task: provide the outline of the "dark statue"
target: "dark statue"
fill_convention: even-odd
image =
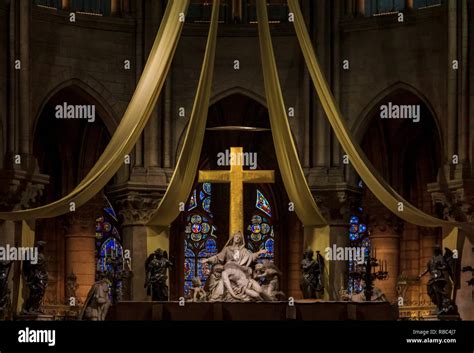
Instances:
[[[304,299],[318,299],[322,298],[324,292],[324,288],[322,278],[324,271],[324,260],[321,254],[317,251],[316,261],[313,259],[314,253],[311,249],[307,249],[303,255],[303,259],[301,262],[301,268],[302,276],[300,286]]]
[[[11,261],[0,261],[0,320],[5,318],[8,314],[10,306],[10,292],[8,286],[8,280],[10,269],[12,264]]]
[[[432,302],[438,307],[438,315],[457,315],[457,309],[455,303],[451,300],[450,296],[447,292],[446,287],[450,277],[454,282],[454,274],[456,261],[453,256],[453,252],[446,247],[444,256],[441,249],[438,245],[434,250],[434,254],[430,261],[427,264],[427,268],[417,278],[419,281],[425,274],[430,273],[430,278],[427,284],[427,290]]]
[[[174,265],[168,258],[167,252],[161,249],[158,249],[148,257],[145,264],[146,278],[144,287],[147,288],[147,295],[152,295],[152,301],[168,301],[168,287],[166,283],[167,279],[167,270],[174,267]]]
[[[47,242],[39,241],[35,244],[38,250],[38,258],[36,263],[34,264],[30,261],[23,261],[23,274],[28,291],[28,295],[25,301],[23,312],[26,314],[37,313],[42,313],[42,304],[48,282],[47,261],[44,252],[44,248]]]

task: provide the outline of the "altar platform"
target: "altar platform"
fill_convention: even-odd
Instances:
[[[346,320],[398,320],[398,306],[385,302],[364,302],[360,303],[348,302],[328,302],[303,300],[294,302],[294,306],[289,306],[287,302],[234,303],[191,303],[186,302],[184,306],[180,306],[178,302],[121,302],[109,309],[106,320],[131,321],[140,320],[177,321],[242,320],[249,321],[262,320],[266,321],[297,320],[303,321],[316,320],[327,321]]]

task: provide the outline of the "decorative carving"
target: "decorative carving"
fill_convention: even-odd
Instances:
[[[45,185],[48,184],[49,177],[45,175],[34,174],[32,176],[21,170],[11,170],[7,171],[3,170],[0,173],[0,209],[7,210],[17,210],[30,208],[37,205],[43,193]]]
[[[123,198],[117,200],[116,203],[118,209],[118,213],[123,217],[123,225],[142,225],[147,223],[150,219],[157,207],[160,199],[153,197],[149,196],[145,196],[138,193],[132,192],[127,195]]]

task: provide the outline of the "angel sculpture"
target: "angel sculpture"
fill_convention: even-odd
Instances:
[[[452,300],[450,295],[446,291],[449,277],[454,283],[454,277],[456,261],[454,254],[450,249],[446,248],[444,256],[441,249],[438,245],[434,250],[434,254],[430,261],[427,264],[427,268],[415,279],[420,280],[426,273],[430,272],[430,278],[427,284],[427,290],[432,302],[438,307],[438,315],[444,315],[448,314],[455,315],[457,314],[457,309],[455,304]]]
[[[148,257],[145,263],[146,278],[144,287],[147,288],[147,295],[152,295],[152,301],[168,301],[168,287],[166,283],[167,279],[167,272],[168,268],[173,268],[174,264],[169,260],[167,252],[159,248]]]
[[[206,301],[206,295],[207,297],[206,291],[202,288],[202,284],[200,278],[195,276],[192,280],[192,284],[193,286],[190,290],[190,297],[189,301],[192,302],[201,302]]]
[[[283,300],[285,296],[283,292],[279,288],[279,284],[280,278],[282,274],[273,262],[267,260],[262,263],[256,264],[254,270],[253,277],[260,285],[264,294],[265,300],[272,301]]]

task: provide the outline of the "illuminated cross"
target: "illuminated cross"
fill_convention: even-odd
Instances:
[[[231,163],[230,170],[199,171],[199,175],[198,182],[223,183],[230,183],[230,211],[229,232],[229,236],[238,231],[244,233],[243,224],[244,226],[243,183],[275,183],[274,170],[243,170],[243,166],[241,162],[243,162],[244,158],[231,158],[231,161],[238,163]],[[229,153],[233,156],[243,156],[243,147],[231,147],[231,152]]]

